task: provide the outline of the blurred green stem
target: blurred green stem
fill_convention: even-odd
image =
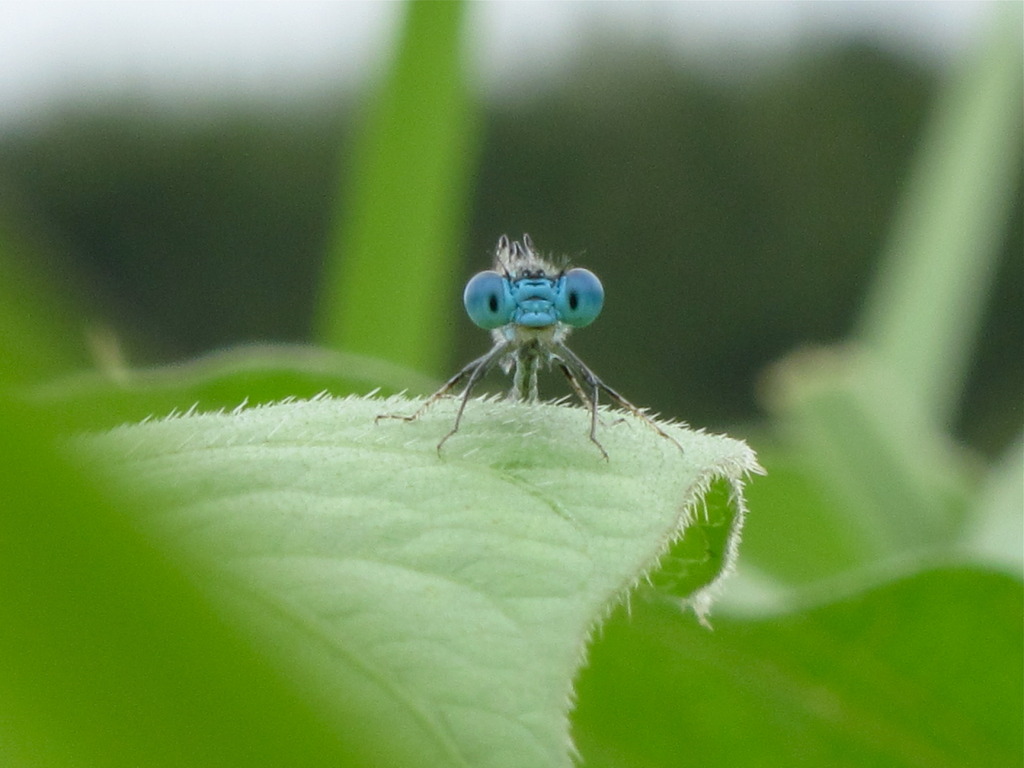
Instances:
[[[962,388],[989,287],[995,271],[1014,187],[1020,180],[1022,108],[1021,5],[1017,3],[997,4],[990,33],[952,80],[942,97],[913,169],[873,293],[868,301],[859,336],[891,371],[896,371],[938,424],[948,424]]]
[[[792,356],[777,371],[777,405],[806,459],[855,532],[866,561],[930,547],[957,536],[969,506],[974,474],[948,442],[948,424],[959,399],[998,256],[1015,184],[1019,183],[1021,150],[1021,5],[1002,4],[995,6],[995,25],[956,72],[941,97],[912,170],[855,343],[835,352],[813,352]]]
[[[394,62],[371,105],[355,150],[352,168],[336,215],[337,227],[328,259],[318,319],[320,340],[328,345],[389,360],[428,373],[442,372],[450,344],[450,327],[458,249],[466,223],[467,198],[475,156],[475,113],[463,65],[465,2],[407,2],[406,17]]]

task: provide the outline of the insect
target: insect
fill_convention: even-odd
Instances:
[[[438,453],[447,440],[457,432],[473,388],[496,364],[512,376],[511,401],[538,401],[538,374],[541,368],[557,367],[566,377],[573,391],[590,412],[591,420],[589,437],[607,461],[608,455],[596,436],[598,420],[598,395],[603,391],[615,404],[638,417],[661,436],[682,447],[676,440],[665,432],[640,409],[606,384],[564,343],[571,330],[589,325],[598,317],[603,306],[604,289],[596,274],[582,268],[559,269],[536,254],[531,238],[524,233],[521,244],[502,234],[496,246],[493,269],[479,272],[468,281],[463,294],[464,305],[471,320],[478,326],[491,332],[495,344],[490,351],[469,363],[447,381],[410,416],[384,414],[378,418],[398,418],[410,421],[417,419],[428,407],[465,382],[454,424],[437,445]]]

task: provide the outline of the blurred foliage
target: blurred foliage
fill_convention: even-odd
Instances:
[[[440,376],[452,334],[449,308],[458,292],[451,275],[462,245],[470,179],[476,166],[477,119],[464,65],[466,4],[457,2],[411,3],[390,72],[378,89],[353,151],[354,163],[337,203],[336,229],[320,290],[318,341],[354,352],[376,356]]]
[[[483,147],[470,234],[459,257],[463,267],[443,296],[446,322],[459,331],[446,370],[482,351],[488,340],[463,317],[454,293],[465,277],[487,264],[497,234],[530,232],[541,249],[565,254],[600,273],[609,295],[600,325],[574,336],[574,345],[595,369],[629,397],[670,415],[721,428],[756,414],[756,379],[765,365],[799,344],[833,341],[847,334],[870,284],[897,199],[941,75],[925,65],[864,44],[801,51],[743,78],[720,78],[679,64],[666,54],[598,45],[559,81],[485,105]],[[112,326],[132,364],[164,363],[241,341],[309,341],[332,219],[334,190],[346,177],[352,105],[339,96],[285,111],[237,105],[190,116],[148,108],[140,102],[112,103],[8,131],[0,137],[0,215],[27,232],[41,232],[35,255],[70,288],[89,287],[84,325]],[[1019,430],[1024,361],[1021,199],[1019,190],[958,425],[964,438],[994,455]]]
[[[1020,765],[1022,645],[1020,633],[993,632],[993,626],[1012,626],[1020,621],[1020,582],[999,574],[949,569],[922,573],[791,615],[759,621],[719,618],[713,632],[680,620],[670,607],[647,608],[630,617],[620,610],[606,625],[579,682],[579,705],[574,717],[574,732],[588,768],[632,766],[795,766],[840,768],[864,766],[904,766],[916,768]]]
[[[293,680],[267,664],[250,637],[213,605],[209,591],[197,583],[196,573],[140,529],[138,516],[146,501],[116,494],[67,456],[61,412],[29,406],[9,396],[10,367],[24,339],[6,325],[0,339],[0,617],[0,765],[45,768],[85,766],[247,766],[316,765],[367,766],[366,755],[355,746],[356,730],[343,743]],[[43,297],[25,294],[20,302],[23,307]]]
[[[337,116],[319,115],[316,123],[277,114],[242,110],[206,116],[160,113],[129,103],[89,112],[64,114],[46,124],[3,136],[2,165],[3,215],[37,234],[32,256],[57,278],[57,285],[88,298],[82,334],[93,324],[115,328],[134,364],[166,362],[243,340],[295,340],[309,337],[313,296],[329,234],[340,128]]]
[[[22,401],[44,408],[68,431],[100,430],[119,424],[141,421],[156,415],[183,413],[192,408],[204,411],[231,411],[243,405],[249,406],[291,399],[308,399],[326,392],[338,394],[357,393],[395,394],[409,388],[430,389],[434,381],[417,372],[385,361],[311,346],[255,344],[238,346],[179,363],[143,369],[114,364],[95,371],[84,371],[55,378],[17,392]]]

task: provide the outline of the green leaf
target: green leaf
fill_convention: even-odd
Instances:
[[[55,448],[47,419],[0,396],[0,732],[0,762],[5,768],[114,767],[181,768],[278,768],[285,765],[364,766],[355,733],[343,743],[288,679],[268,666],[247,637],[215,611],[184,569],[140,532],[138,508],[104,497],[94,482]]]
[[[390,395],[408,389],[426,393],[436,388],[437,382],[418,373],[381,360],[304,345],[250,344],[212,353],[188,361],[147,369],[122,368],[73,374],[27,389],[24,399],[47,410],[58,419],[64,431],[98,430],[177,412],[231,410],[243,404],[253,406],[294,398],[312,397],[326,391],[333,395],[364,394],[373,391]]]
[[[740,530],[745,521],[743,500],[735,497],[737,488],[728,478],[722,477],[712,482],[704,493],[700,508],[678,538],[660,559],[658,568],[649,578],[656,598],[681,598],[685,604],[691,605],[700,619],[706,623],[706,616],[720,586],[722,574],[735,562]]]
[[[857,569],[876,550],[868,547],[862,521],[830,493],[814,471],[812,463],[792,450],[781,448],[769,439],[757,440],[759,461],[771,470],[767,477],[752,485],[747,492],[748,505],[757,511],[744,526],[744,559],[741,573],[748,574],[753,568],[788,585],[809,584]],[[730,589],[730,597],[735,596],[735,590]]]
[[[427,373],[442,374],[452,334],[447,320],[455,295],[455,275],[460,243],[468,215],[469,189],[476,156],[477,117],[463,65],[466,4],[462,2],[405,3],[406,18],[392,67],[371,106],[338,209],[337,230],[329,257],[319,312],[319,340],[328,345],[385,359]]]
[[[863,564],[939,546],[949,546],[960,533],[973,485],[972,466],[931,419],[903,380],[866,350],[805,350],[786,359],[774,371],[773,407],[799,461],[812,471],[832,513],[843,517],[836,527],[847,531],[847,549]]]
[[[287,403],[242,411],[233,415],[194,415],[121,428],[85,442],[111,477],[129,493],[143,495],[159,509],[139,524],[192,563],[206,589],[304,689],[330,722],[343,731],[352,719],[378,723],[393,765],[539,768],[571,765],[567,718],[575,675],[593,627],[646,574],[695,516],[727,517],[718,507],[729,506],[732,523],[702,581],[696,607],[704,611],[715,579],[730,568],[742,519],[742,481],[758,464],[742,442],[666,426],[686,451],[631,416],[606,415],[598,433],[609,460],[588,440],[589,413],[562,405],[470,401],[460,430],[438,451],[438,441],[451,429],[456,403],[442,400],[415,422],[375,418],[382,413],[409,414],[423,401],[351,399]],[[702,493],[717,482],[715,490],[703,511]]]
[[[1020,580],[982,571],[942,570],[922,573],[819,607],[761,622],[716,616],[713,634],[681,619],[677,611],[658,605],[636,604],[628,617],[621,611],[603,627],[579,681],[574,733],[587,768],[648,768],[765,766],[935,768],[970,766],[1020,766],[1024,723],[1021,681],[1024,652],[1020,612],[1024,594]]]

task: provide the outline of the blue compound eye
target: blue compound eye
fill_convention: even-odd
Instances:
[[[471,320],[479,327],[490,330],[495,329],[510,323],[515,305],[507,280],[499,273],[489,270],[478,273],[470,279],[465,288],[463,297],[466,310]]]
[[[596,275],[588,270],[580,268],[574,268],[565,273],[561,281],[559,293],[556,304],[561,321],[574,327],[581,328],[593,322],[602,311],[604,294],[602,284]]]

